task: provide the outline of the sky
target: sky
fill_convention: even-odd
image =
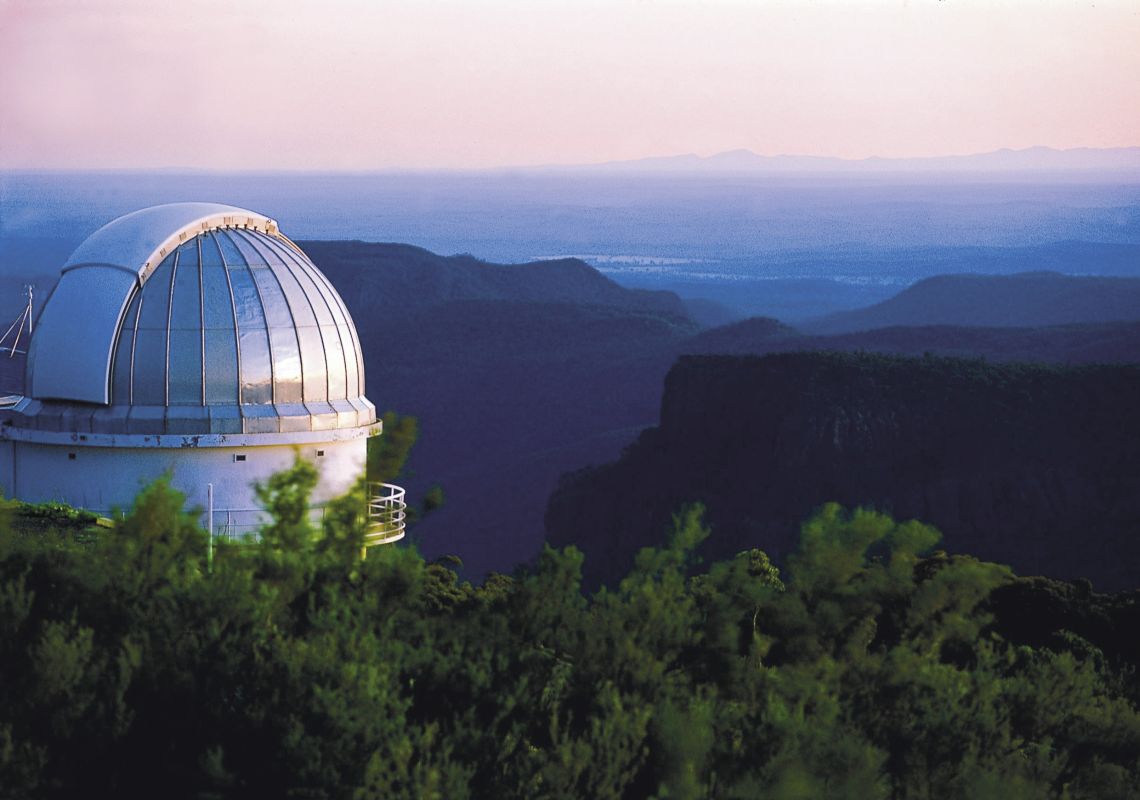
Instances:
[[[1043,145],[1057,148],[1140,146],[1140,0],[1004,0],[851,0],[847,2],[510,0],[491,1],[279,0],[0,0],[0,168],[158,168],[332,170],[492,168],[506,166],[589,163],[688,153],[707,155],[743,147],[764,155],[801,154],[849,158],[947,155]]]

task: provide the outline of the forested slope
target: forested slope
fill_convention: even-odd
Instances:
[[[402,545],[375,549],[362,562],[355,499],[330,511],[320,532],[305,525],[305,497],[316,476],[302,465],[269,483],[263,496],[275,516],[256,548],[219,548],[210,566],[205,536],[161,484],[149,489],[119,526],[86,541],[0,526],[0,797],[232,798],[700,797],[991,798],[1133,797],[1140,791],[1140,743],[1135,644],[1122,634],[1137,625],[1137,595],[1099,596],[1082,587],[1016,578],[1007,568],[961,555],[922,555],[938,544],[938,532],[922,524],[828,506],[804,525],[796,551],[780,573],[759,549],[699,565],[693,553],[707,535],[696,509],[682,512],[666,545],[641,551],[623,581],[593,596],[579,592],[580,552],[546,550],[531,570],[492,578],[476,589]],[[1026,604],[1050,613],[1023,616]]]

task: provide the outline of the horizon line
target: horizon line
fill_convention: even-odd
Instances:
[[[1123,146],[1058,148],[1047,145],[1034,145],[1022,148],[1001,147],[996,149],[969,153],[948,153],[911,156],[885,156],[873,155],[856,158],[802,153],[763,154],[747,148],[734,148],[702,155],[692,152],[642,156],[593,162],[514,164],[490,166],[386,166],[364,167],[218,167],[179,165],[145,166],[0,166],[0,174],[36,173],[89,173],[246,174],[257,173],[280,174],[316,174],[361,175],[383,173],[458,173],[533,172],[602,169],[637,165],[648,166],[644,162],[665,162],[677,160],[689,160],[700,163],[731,155],[752,157],[758,160],[795,159],[851,165],[875,165],[881,163],[916,162],[976,158],[1001,154],[1021,154],[1033,152],[1066,153],[1100,153],[1136,151],[1140,156],[1140,144]],[[999,170],[980,168],[976,172],[1049,171],[1049,167],[1025,167]],[[1077,167],[1063,167],[1059,171],[1104,171],[1107,167]],[[807,167],[793,171],[806,173],[814,171]]]

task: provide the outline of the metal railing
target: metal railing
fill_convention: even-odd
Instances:
[[[404,488],[390,484],[371,482],[367,485],[367,505],[365,510],[367,521],[364,543],[365,547],[392,543],[404,538],[407,519],[407,508]],[[226,509],[215,509],[213,515],[213,539],[227,541],[237,544],[254,544],[259,540],[261,527],[268,521],[262,508],[230,508]],[[310,520],[318,525],[326,512],[323,505],[310,509]]]
[[[262,508],[235,508],[215,510],[213,537],[216,540],[223,540],[236,544],[256,544],[260,539],[260,531],[267,521]],[[323,514],[323,509],[315,509],[310,512],[317,523]]]
[[[365,537],[365,547],[391,543],[402,539],[405,535],[407,512],[404,488],[390,484],[371,482],[367,485],[368,493],[368,527]]]

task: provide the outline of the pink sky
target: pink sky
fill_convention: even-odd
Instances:
[[[1140,0],[1114,2],[918,0],[887,2],[588,2],[465,2],[338,0],[315,2],[0,0],[0,168],[157,167],[332,169],[467,167],[591,162],[693,152],[705,155],[732,149],[847,157],[941,155],[1045,145],[1059,148],[1140,146]]]

